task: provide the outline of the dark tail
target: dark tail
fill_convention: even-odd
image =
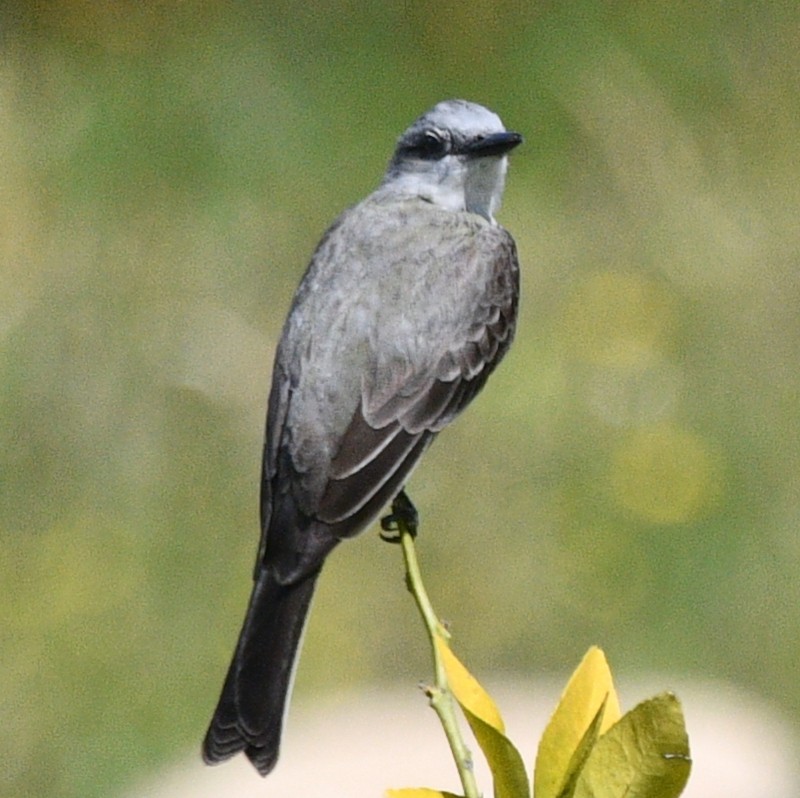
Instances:
[[[264,569],[258,573],[236,650],[216,709],[203,744],[203,759],[208,764],[217,764],[242,750],[263,777],[275,767],[278,756],[282,725],[300,642],[317,577],[318,571],[296,583],[285,585],[279,584],[269,570]]]

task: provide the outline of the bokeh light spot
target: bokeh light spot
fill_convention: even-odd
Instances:
[[[650,357],[653,350],[668,341],[675,316],[672,298],[668,292],[647,276],[614,271],[603,271],[591,275],[581,282],[567,302],[564,312],[565,338],[576,356],[596,364],[609,366],[632,365]]]
[[[701,515],[720,494],[720,472],[716,459],[703,439],[687,431],[672,426],[658,426],[639,430],[626,439],[612,455],[609,477],[611,493],[615,502],[641,520],[661,524],[674,524],[688,521]]]

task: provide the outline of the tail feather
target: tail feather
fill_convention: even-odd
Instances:
[[[215,764],[243,751],[263,777],[274,768],[278,756],[283,720],[292,682],[298,652],[317,577],[318,571],[293,584],[280,584],[270,570],[264,568],[257,576],[244,624],[218,703],[203,744],[203,759],[208,764]]]

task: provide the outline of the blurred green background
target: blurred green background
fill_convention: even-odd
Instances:
[[[437,100],[459,95],[486,104],[527,139],[513,157],[501,220],[519,241],[524,293],[516,347],[471,411],[439,439],[409,486],[423,518],[420,552],[434,602],[456,632],[458,649],[474,671],[570,672],[590,643],[602,644],[615,668],[728,679],[763,696],[792,718],[800,711],[800,480],[798,435],[800,314],[800,7],[796,2],[569,3],[464,2],[348,3],[64,2],[3,3],[0,13],[0,264],[2,627],[0,701],[0,794],[19,796],[109,796],[144,773],[199,747],[242,619],[257,538],[257,484],[264,411],[273,349],[293,291],[319,236],[337,213],[376,186],[400,131]],[[320,584],[295,695],[367,682],[414,683],[428,672],[428,650],[403,583],[400,555],[370,532],[335,553]]]

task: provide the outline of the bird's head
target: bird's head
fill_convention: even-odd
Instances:
[[[497,115],[480,105],[462,100],[448,100],[439,103],[416,120],[400,137],[383,182],[384,190],[418,197],[449,210],[474,212],[493,222],[493,214],[499,207],[504,186],[508,152],[523,141],[521,134],[507,131]]]

